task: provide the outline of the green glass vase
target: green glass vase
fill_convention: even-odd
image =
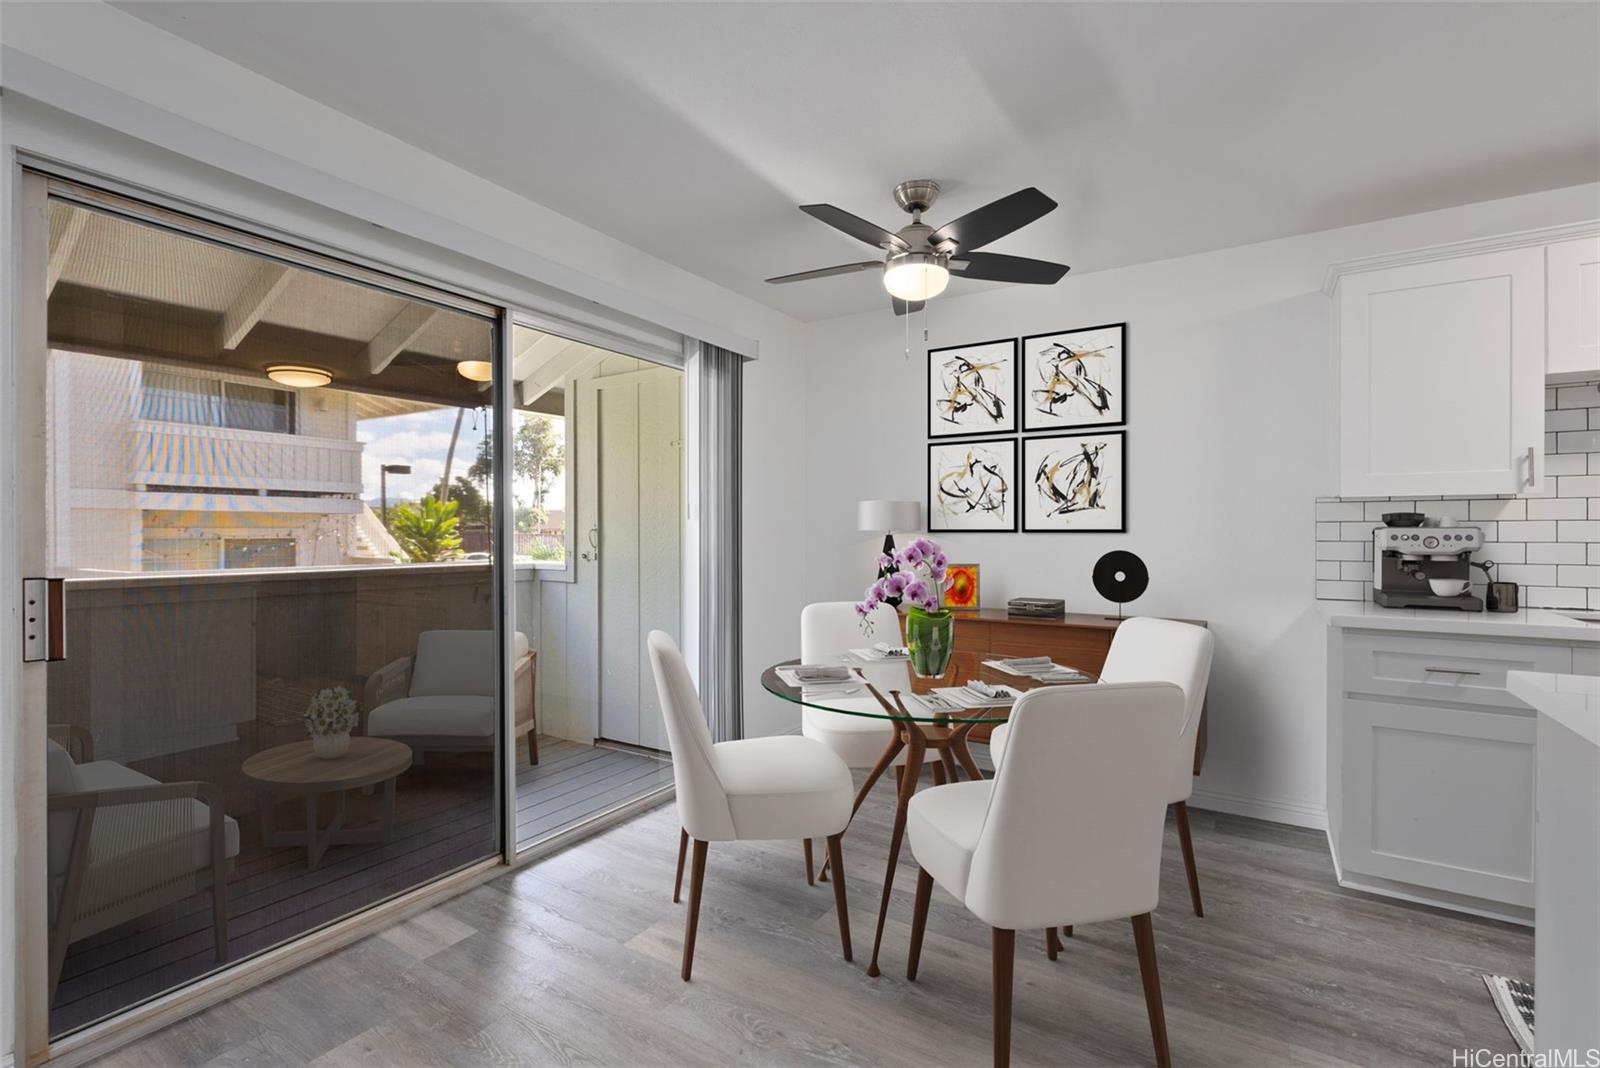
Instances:
[[[948,608],[930,613],[915,607],[908,607],[905,624],[905,638],[911,667],[916,675],[923,678],[936,678],[945,675],[953,650],[953,614]]]

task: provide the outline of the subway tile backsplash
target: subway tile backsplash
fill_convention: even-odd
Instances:
[[[1546,389],[1545,489],[1538,495],[1478,498],[1440,497],[1376,499],[1318,498],[1315,509],[1316,597],[1325,600],[1370,600],[1373,565],[1371,532],[1386,511],[1416,511],[1483,528],[1486,546],[1474,559],[1495,561],[1497,578],[1519,583],[1524,607],[1600,610],[1600,382]],[[1482,594],[1482,574],[1475,571],[1475,592]]]

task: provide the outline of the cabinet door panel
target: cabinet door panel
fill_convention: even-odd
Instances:
[[[1547,246],[1548,373],[1552,375],[1593,375],[1600,371],[1600,237],[1589,237]]]
[[[1407,265],[1350,275],[1340,280],[1338,316],[1340,357],[1340,491],[1346,496],[1517,492],[1537,484],[1543,440],[1544,332],[1544,252],[1537,247]]]
[[[1340,861],[1349,871],[1519,906],[1533,905],[1533,863],[1534,717],[1509,713],[1348,699],[1345,704],[1345,847]]]

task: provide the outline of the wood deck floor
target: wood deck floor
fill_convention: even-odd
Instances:
[[[487,754],[436,754],[403,775],[398,785],[396,825],[392,841],[381,845],[331,847],[319,867],[308,871],[303,848],[263,849],[260,844],[258,818],[250,801],[230,798],[227,811],[240,822],[241,851],[229,880],[229,960],[236,962],[492,854],[496,850],[490,764]],[[204,893],[71,945],[51,1015],[52,1033],[63,1034],[194,979],[215,968],[209,893]],[[644,754],[588,746],[548,737],[540,739],[541,764],[518,769],[516,840],[520,849],[671,782],[671,763]],[[354,826],[367,819],[376,799],[349,794],[349,821]],[[241,756],[230,751],[207,754],[194,762],[236,769]],[[201,768],[188,770],[193,777],[227,781]],[[287,805],[279,816],[281,828],[292,827]]]
[[[164,1068],[208,1064],[385,1066],[806,1064],[908,1066],[988,1064],[990,1051],[988,930],[941,891],[935,893],[918,981],[903,978],[915,873],[907,856],[897,877],[879,979],[864,974],[888,838],[888,791],[877,790],[843,839],[856,961],[842,961],[829,886],[807,886],[797,843],[718,843],[711,846],[693,982],[678,979],[684,911],[669,899],[679,828],[674,806],[662,806],[148,1037],[103,1061],[108,1068]],[[1174,1063],[1189,1066],[1448,1065],[1453,1049],[1515,1050],[1478,977],[1482,971],[1531,976],[1533,936],[1525,929],[1365,895],[1337,887],[1322,833],[1196,811],[1191,815],[1207,916],[1191,914],[1175,832],[1169,822],[1155,930]],[[1017,1065],[1150,1065],[1153,1060],[1133,941],[1126,921],[1080,926],[1057,962],[1047,961],[1039,933],[1019,936],[1012,1054]]]
[[[671,761],[650,754],[601,746],[588,746],[559,739],[540,739],[540,764],[519,768],[517,776],[518,811],[515,836],[519,850],[582,823],[600,813],[672,783]]]

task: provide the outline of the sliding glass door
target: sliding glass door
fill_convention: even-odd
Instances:
[[[502,641],[492,414],[498,321],[444,296],[353,281],[327,266],[262,254],[259,241],[236,244],[91,197],[42,196],[43,180],[29,179],[35,255],[21,292],[31,297],[16,427],[26,508],[17,515],[26,573],[60,581],[29,586],[46,662],[26,666],[27,711],[44,768],[44,849],[25,889],[24,950],[48,963],[49,1034],[69,1033],[502,851],[502,678],[531,679],[530,647]],[[535,553],[551,508],[527,525]]]
[[[666,789],[673,779],[655,686],[645,654],[645,635],[656,628],[681,636],[684,593],[684,399],[682,371],[518,324],[511,335],[512,475],[516,536],[515,595],[517,654],[528,657],[517,676],[519,688],[526,679],[529,714],[524,718],[522,690],[518,692],[514,835],[518,849],[533,847]]]

